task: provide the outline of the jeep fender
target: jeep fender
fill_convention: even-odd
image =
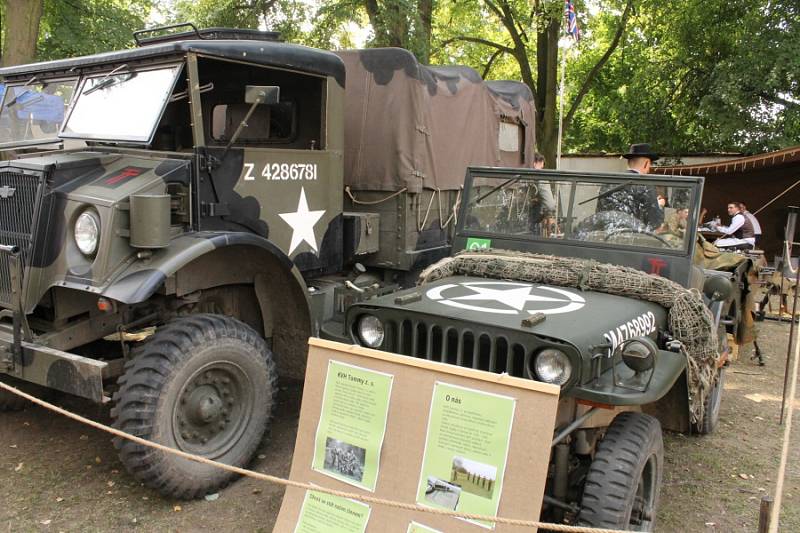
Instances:
[[[173,239],[168,248],[155,251],[150,259],[137,261],[115,276],[113,281],[100,293],[105,297],[127,304],[136,304],[146,301],[162,287],[169,294],[180,296],[199,290],[236,285],[252,285],[260,308],[265,335],[273,339],[272,345],[280,373],[300,378],[304,375],[307,337],[317,333],[318,325],[313,318],[306,284],[299,271],[290,258],[271,242],[257,235],[235,232],[196,232]]]

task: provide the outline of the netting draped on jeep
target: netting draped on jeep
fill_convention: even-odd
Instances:
[[[454,275],[463,275],[550,284],[635,298],[656,303],[668,310],[669,326],[672,335],[683,344],[687,357],[691,420],[702,425],[705,399],[712,389],[719,355],[717,334],[711,314],[698,291],[687,289],[670,280],[630,268],[580,259],[486,249],[487,250],[463,252],[453,257],[443,259],[422,272],[418,281],[422,284]]]

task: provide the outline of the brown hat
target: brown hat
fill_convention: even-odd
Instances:
[[[628,154],[623,154],[624,159],[629,159],[639,157],[644,157],[648,158],[652,161],[655,161],[659,159],[658,154],[654,153],[651,149],[650,145],[646,143],[642,143],[638,144],[631,144]]]

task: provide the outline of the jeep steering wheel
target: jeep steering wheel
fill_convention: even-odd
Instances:
[[[673,246],[665,239],[659,235],[651,231],[641,229],[631,228],[622,228],[611,231],[603,238],[604,242],[607,242],[610,238],[620,234],[626,233],[630,233],[643,234],[654,238],[663,244],[668,248],[673,248]]]

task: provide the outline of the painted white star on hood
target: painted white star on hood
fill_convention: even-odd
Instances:
[[[308,205],[304,189],[301,186],[301,192],[296,212],[284,213],[278,215],[292,228],[292,236],[289,251],[290,256],[300,243],[305,242],[318,254],[318,249],[314,229],[314,225],[321,219],[326,210],[309,211]]]
[[[569,300],[562,298],[555,298],[530,294],[533,286],[519,288],[503,289],[495,289],[477,286],[468,287],[476,293],[474,294],[451,298],[454,300],[473,300],[496,301],[503,304],[522,312],[527,302],[569,302]]]

